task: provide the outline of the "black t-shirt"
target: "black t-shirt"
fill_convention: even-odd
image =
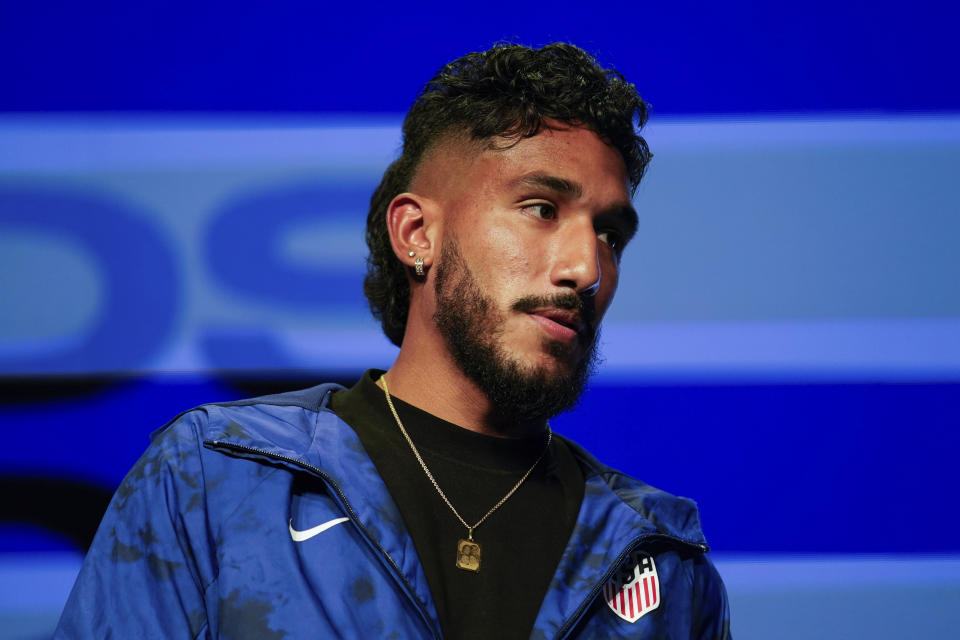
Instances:
[[[370,369],[353,388],[333,394],[330,408],[355,430],[394,499],[414,542],[436,605],[445,639],[528,638],[542,601],[571,534],[584,493],[584,476],[570,449],[555,437],[546,454],[520,488],[472,533],[482,548],[481,571],[474,573],[456,567],[457,542],[468,534],[428,479],[400,431],[386,403],[384,393],[374,382],[383,372]],[[505,439],[478,434],[438,418],[393,397],[398,414],[436,480],[453,505],[469,524],[474,524],[510,490],[543,451],[545,434],[523,439]]]

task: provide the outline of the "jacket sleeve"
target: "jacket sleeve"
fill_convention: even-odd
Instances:
[[[694,571],[694,610],[692,638],[696,640],[730,640],[730,616],[728,599],[725,586],[716,568],[706,555],[701,555],[696,559]]]
[[[207,634],[207,623],[204,590],[213,581],[215,570],[206,533],[204,478],[199,440],[194,434],[192,415],[188,414],[160,432],[118,488],[101,523],[61,617],[53,638],[196,638]]]

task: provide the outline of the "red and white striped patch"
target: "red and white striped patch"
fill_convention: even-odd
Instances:
[[[623,620],[632,623],[659,607],[661,600],[660,584],[654,560],[649,554],[640,551],[632,553],[624,569],[616,574],[604,585],[603,596],[610,609]]]

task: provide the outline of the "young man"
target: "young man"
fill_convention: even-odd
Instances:
[[[605,467],[573,443],[551,433],[547,419],[574,405],[592,366],[598,326],[616,290],[620,255],[638,224],[630,199],[651,156],[636,129],[646,118],[645,106],[633,87],[576,47],[557,43],[537,50],[511,45],[468,55],[448,65],[426,86],[404,121],[404,153],[387,171],[371,202],[366,235],[371,252],[365,290],[387,336],[402,348],[390,371],[369,371],[349,391],[335,385],[188,411],[162,430],[114,497],[61,620],[58,637],[391,638],[728,638],[726,591],[709,561],[695,506]]]

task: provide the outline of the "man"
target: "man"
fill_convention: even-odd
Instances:
[[[349,391],[334,385],[236,403],[210,405],[185,413],[155,435],[151,447],[119,488],[90,552],[57,631],[60,637],[667,638],[727,638],[728,618],[724,587],[709,561],[695,506],[606,468],[575,444],[551,433],[546,419],[573,406],[592,367],[598,326],[616,290],[620,255],[638,225],[630,198],[651,155],[635,127],[645,122],[645,105],[632,86],[575,47],[557,43],[537,50],[511,45],[468,55],[444,67],[423,91],[405,119],[403,155],[389,167],[371,201],[366,237],[371,250],[365,292],[386,334],[401,350],[389,372],[370,371]]]

